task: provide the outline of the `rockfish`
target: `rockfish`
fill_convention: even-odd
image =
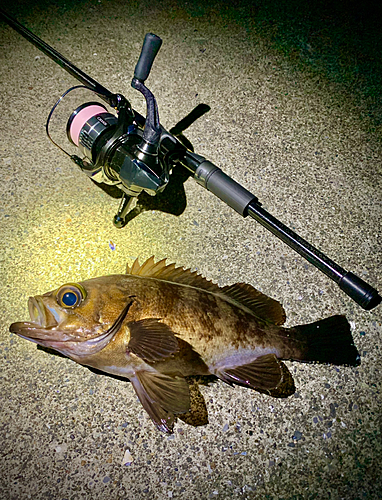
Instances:
[[[25,339],[55,350],[81,364],[115,375],[129,379],[141,403],[157,427],[164,432],[172,432],[175,415],[186,414],[190,409],[190,389],[186,377],[195,376],[214,376],[231,385],[236,384],[270,394],[282,385],[287,369],[280,360],[313,361],[342,365],[359,365],[359,356],[351,335],[349,323],[344,316],[333,316],[310,324],[286,328],[281,326],[285,320],[285,313],[280,303],[258,291],[249,284],[239,283],[221,288],[196,273],[171,264],[166,266],[165,259],[156,263],[152,257],[140,266],[137,259],[125,274],[111,275],[63,285],[56,290],[29,298],[30,322],[17,322],[10,325],[10,331]]]

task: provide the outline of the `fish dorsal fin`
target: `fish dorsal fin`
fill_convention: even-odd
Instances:
[[[132,275],[150,278],[154,278],[197,288],[216,294],[227,300],[227,299],[239,306],[247,308],[257,317],[277,325],[283,324],[286,317],[284,309],[280,303],[260,292],[250,285],[242,283],[226,286],[222,288],[203,277],[195,271],[178,267],[174,264],[166,265],[166,259],[161,260],[156,263],[153,256],[140,265],[137,258],[131,267],[127,266],[126,273]]]
[[[126,273],[137,276],[152,278],[190,286],[214,293],[220,293],[221,289],[219,286],[206,279],[195,271],[181,267],[176,267],[176,264],[172,264],[166,265],[166,259],[163,259],[155,263],[153,255],[141,265],[139,263],[137,258],[131,267],[127,266]]]
[[[285,322],[286,316],[285,312],[281,304],[277,301],[267,296],[250,285],[245,283],[240,283],[229,286],[226,286],[220,289],[221,293],[229,297],[239,304],[246,307],[251,310],[254,315],[262,319],[277,325],[281,325]]]

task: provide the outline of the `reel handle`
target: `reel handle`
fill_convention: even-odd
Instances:
[[[160,48],[162,43],[162,39],[156,35],[151,33],[147,33],[144,40],[140,56],[134,71],[134,77],[143,83],[148,77],[151,70],[152,65],[157,54]]]

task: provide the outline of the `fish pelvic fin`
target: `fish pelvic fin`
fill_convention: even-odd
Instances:
[[[181,377],[173,377],[162,374],[158,372],[151,372],[142,370],[136,372],[134,376],[130,378],[136,393],[141,403],[153,422],[161,432],[172,433],[175,420],[175,415],[188,412],[190,408],[190,398],[189,387],[185,379]]]
[[[214,374],[223,381],[231,385],[235,384],[251,388],[256,390],[269,391],[278,387],[283,382],[283,370],[280,362],[274,354],[268,354],[259,357],[250,363],[231,368],[221,368],[215,371]]]
[[[234,303],[238,306],[247,308],[253,315],[265,321],[278,325],[282,325],[285,321],[286,316],[282,305],[277,301],[267,296],[250,285],[244,283],[240,283],[228,286],[222,288],[203,277],[195,271],[181,267],[176,267],[176,263],[166,265],[166,258],[156,263],[153,256],[140,265],[137,258],[131,267],[127,265],[126,273],[137,276],[152,278],[194,287],[212,293],[217,294],[224,299]]]
[[[354,344],[350,329],[350,325],[345,316],[341,315],[336,315],[310,324],[297,326],[289,329],[290,335],[300,342],[303,347],[301,349],[301,357],[293,358],[302,361],[328,363],[338,365],[343,365],[358,366],[360,363],[360,357],[356,347]]]

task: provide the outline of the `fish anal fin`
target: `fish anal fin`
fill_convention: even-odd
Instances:
[[[220,379],[230,384],[235,384],[256,389],[268,391],[277,387],[283,381],[283,371],[280,362],[274,354],[268,354],[259,357],[250,363],[231,368],[219,368],[215,373]]]
[[[188,412],[190,408],[190,396],[188,384],[184,378],[167,376],[158,372],[151,372],[143,370],[136,372],[134,376],[130,379],[137,395],[144,408],[158,429],[164,432],[171,433],[175,419],[175,415]]]
[[[178,349],[178,341],[170,327],[164,323],[162,324],[158,318],[147,318],[135,322],[131,322],[127,325],[130,331],[130,340],[127,347],[129,352],[133,353],[140,358],[148,362],[153,362],[165,359],[175,353]]]
[[[277,301],[267,296],[250,285],[245,283],[240,283],[233,285],[224,287],[221,289],[221,293],[238,303],[238,304],[246,307],[257,317],[277,325],[281,325],[285,322],[286,316],[285,312],[281,304]]]
[[[287,367],[284,363],[280,361],[280,365],[282,370],[282,380],[278,386],[273,389],[265,390],[257,389],[258,392],[263,393],[276,398],[286,398],[294,394],[296,389],[293,378],[290,372]]]

